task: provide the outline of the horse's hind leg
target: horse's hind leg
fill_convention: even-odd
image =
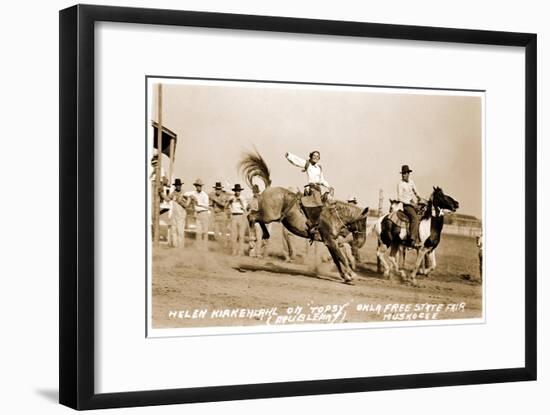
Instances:
[[[269,239],[270,238],[270,234],[268,229],[265,223],[263,222],[259,222],[262,230],[262,239],[265,240]]]
[[[420,267],[423,262],[426,255],[429,249],[424,247],[423,247],[419,250],[415,266],[410,276],[411,282],[416,285],[416,276]]]
[[[407,259],[407,251],[403,245],[399,246],[399,254],[401,261],[399,265],[400,270],[401,269],[405,268],[405,262]]]
[[[395,242],[391,244],[390,249],[390,253],[389,257],[390,263],[390,274],[393,269],[394,271],[404,279],[406,278],[404,271],[400,269],[399,264],[397,258],[396,258],[398,253],[400,253],[400,244],[397,242]]]
[[[377,259],[382,268],[381,271],[382,271],[385,278],[388,278],[390,273],[390,264],[386,261],[384,253],[387,249],[384,244],[380,241],[378,241],[377,254]]]

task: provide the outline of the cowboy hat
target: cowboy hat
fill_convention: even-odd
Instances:
[[[175,186],[181,186],[183,183],[180,178],[176,178],[173,184]]]
[[[212,187],[217,190],[222,190],[223,188],[222,184],[220,183],[222,182],[215,182],[215,186]]]
[[[231,190],[235,192],[238,191],[240,192],[241,191],[245,189],[241,188],[240,184],[235,184],[234,188]]]
[[[404,174],[412,172],[412,170],[410,169],[408,165],[402,165],[400,174]]]
[[[357,203],[357,198],[354,196],[350,196],[347,198],[347,202],[352,203]]]
[[[194,181],[193,185],[198,185],[202,186],[204,185],[203,181],[199,178],[198,178]]]

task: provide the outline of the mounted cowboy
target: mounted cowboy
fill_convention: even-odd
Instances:
[[[419,213],[417,209],[417,204],[425,200],[419,196],[414,182],[410,177],[411,170],[408,165],[402,165],[400,175],[401,173],[401,179],[397,187],[397,200],[403,204],[403,210],[410,222],[410,229],[408,239],[405,244],[411,247],[418,248],[420,247],[421,243],[419,235],[419,226],[420,220]]]
[[[440,187],[434,186],[433,191],[426,203],[419,225],[419,238],[421,243],[417,250],[417,259],[409,279],[416,286],[416,275],[423,266],[423,275],[427,275],[436,268],[435,251],[441,240],[445,211],[454,212],[459,208],[459,202],[450,196],[445,194]],[[374,228],[378,238],[377,257],[384,269],[384,274],[387,278],[393,270],[398,272],[402,278],[407,278],[403,266],[398,263],[396,256],[404,245],[407,238],[406,225],[401,223],[406,218],[395,217],[400,215],[406,216],[399,207],[403,203],[393,199],[391,203],[390,212],[380,217]],[[390,249],[388,264],[384,258],[384,246]],[[426,258],[428,262],[424,263]]]
[[[307,175],[308,181],[305,187],[304,196],[307,197],[301,200],[307,217],[307,222],[308,232],[312,240],[314,239],[322,209],[328,197],[334,191],[325,179],[323,173],[323,169],[319,163],[320,159],[320,151],[313,151],[309,154],[309,158],[307,161],[289,152],[285,153],[286,159],[292,164],[302,169]]]

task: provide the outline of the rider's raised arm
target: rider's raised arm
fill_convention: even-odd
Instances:
[[[285,156],[290,163],[300,168],[305,168],[306,164],[306,160],[302,159],[302,158],[291,153],[287,152],[285,155]]]

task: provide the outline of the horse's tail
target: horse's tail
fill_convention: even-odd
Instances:
[[[384,219],[388,216],[388,214],[384,214],[384,215],[380,217],[371,225],[367,227],[367,235],[371,234],[373,231],[379,240],[380,239],[382,232],[382,223]]]
[[[243,175],[246,182],[251,189],[253,185],[252,181],[254,177],[259,177],[264,183],[266,188],[271,185],[270,171],[265,161],[256,149],[255,150],[244,153],[239,164],[239,169]]]

